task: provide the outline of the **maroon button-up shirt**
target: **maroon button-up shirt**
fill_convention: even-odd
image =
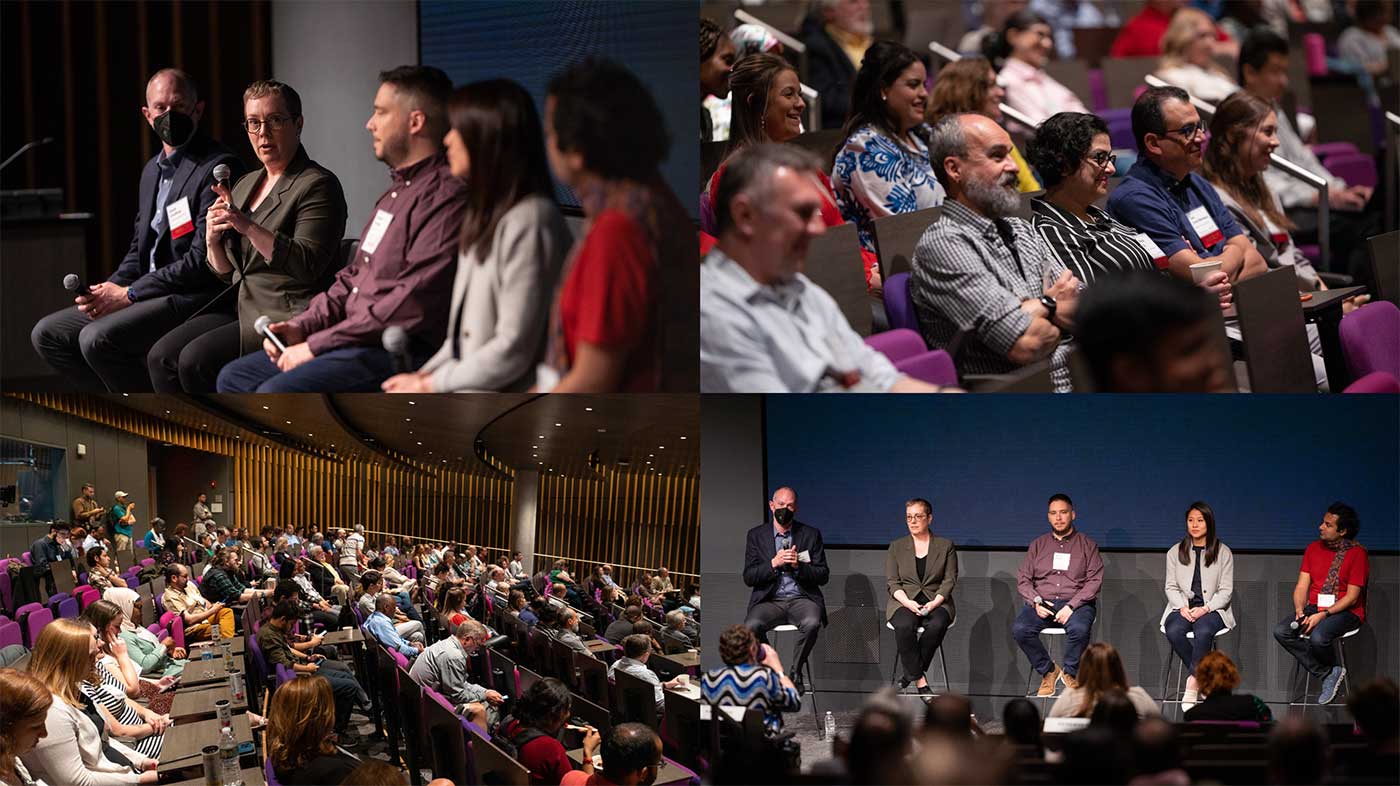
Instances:
[[[316,355],[347,346],[380,346],[382,331],[389,325],[402,326],[423,347],[437,347],[444,341],[456,261],[458,240],[466,202],[465,185],[451,174],[444,151],[391,173],[392,185],[380,198],[361,236],[361,247],[327,291],[313,299],[307,310],[291,321],[305,332],[310,350]],[[364,249],[380,211],[392,216],[373,250]]]
[[[1069,605],[1076,608],[1096,599],[1101,589],[1103,577],[1103,563],[1095,541],[1076,529],[1069,537],[1062,540],[1056,538],[1053,532],[1048,532],[1031,543],[1018,573],[1018,592],[1027,603],[1033,603],[1036,596],[1052,601],[1068,601]],[[1054,568],[1054,558],[1056,553],[1069,555],[1068,568],[1059,569]]]

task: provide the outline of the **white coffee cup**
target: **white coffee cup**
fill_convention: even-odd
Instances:
[[[1214,260],[1195,263],[1190,266],[1193,282],[1199,284],[1215,272],[1221,269],[1222,263],[1218,260]]]
[[[676,676],[679,686],[683,687],[683,688],[689,685],[689,674],[681,674]]]

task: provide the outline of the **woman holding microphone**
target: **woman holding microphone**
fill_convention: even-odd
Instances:
[[[955,611],[951,594],[956,583],[957,565],[955,546],[950,540],[932,535],[930,529],[932,522],[931,502],[917,497],[906,502],[906,524],[910,534],[889,544],[885,568],[888,589],[887,620],[894,630],[899,660],[903,667],[900,688],[915,684],[920,695],[934,695],[924,675],[954,618]]]

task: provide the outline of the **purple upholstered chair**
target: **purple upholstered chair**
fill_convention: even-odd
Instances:
[[[921,353],[896,362],[896,369],[910,377],[932,384],[943,386],[956,386],[958,382],[957,372],[951,356],[945,351],[940,349]]]
[[[67,597],[58,603],[56,618],[75,619],[79,616],[79,604],[77,599],[72,597]]]
[[[1376,301],[1367,304],[1342,318],[1339,332],[1344,357],[1349,371],[1354,378],[1359,378],[1375,371],[1383,371],[1400,379],[1400,308],[1387,301]]]
[[[1344,389],[1343,393],[1380,394],[1400,394],[1400,379],[1386,372],[1376,371],[1358,379]]]
[[[927,352],[927,347],[921,336],[915,331],[903,328],[899,328],[872,335],[865,339],[865,343],[888,358],[890,362],[896,364],[905,359]]]
[[[1107,86],[1101,69],[1095,68],[1088,71],[1088,82],[1090,90],[1092,105],[1097,113],[1102,117],[1104,112],[1108,107]]]
[[[1362,153],[1341,153],[1327,157],[1324,163],[1325,168],[1333,175],[1342,179],[1350,186],[1363,185],[1373,189],[1379,181],[1375,159]]]
[[[0,650],[11,645],[23,645],[23,640],[21,626],[17,623],[8,619],[0,618]]]
[[[1136,141],[1132,133],[1131,120],[1131,109],[1105,109],[1098,113],[1109,129],[1110,143],[1114,149],[1137,150]]]
[[[32,649],[42,628],[54,620],[52,612],[38,604],[28,604],[19,611],[22,616],[23,633],[25,634],[25,645]],[[30,609],[26,616],[25,609]]]
[[[898,273],[889,277],[884,283],[883,298],[888,321],[891,329],[908,329],[917,332],[919,328],[910,293],[910,273]]]

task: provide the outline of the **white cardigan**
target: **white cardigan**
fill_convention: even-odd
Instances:
[[[1233,592],[1233,554],[1223,542],[1218,544],[1216,560],[1210,565],[1202,564],[1202,595],[1206,606],[1212,611],[1219,612],[1227,627],[1234,628],[1236,623],[1231,607]],[[1165,587],[1169,614],[1188,604],[1194,570],[1195,554],[1193,549],[1187,565],[1182,565],[1177,556],[1177,546],[1173,545],[1166,553],[1166,576]]]
[[[101,735],[96,727],[82,712],[55,694],[46,719],[47,736],[39,741],[35,748],[20,758],[33,776],[51,784],[67,784],[71,786],[116,786],[139,783],[140,775],[127,767],[107,759],[103,752]],[[151,760],[114,741],[113,745],[136,766],[142,767]]]

